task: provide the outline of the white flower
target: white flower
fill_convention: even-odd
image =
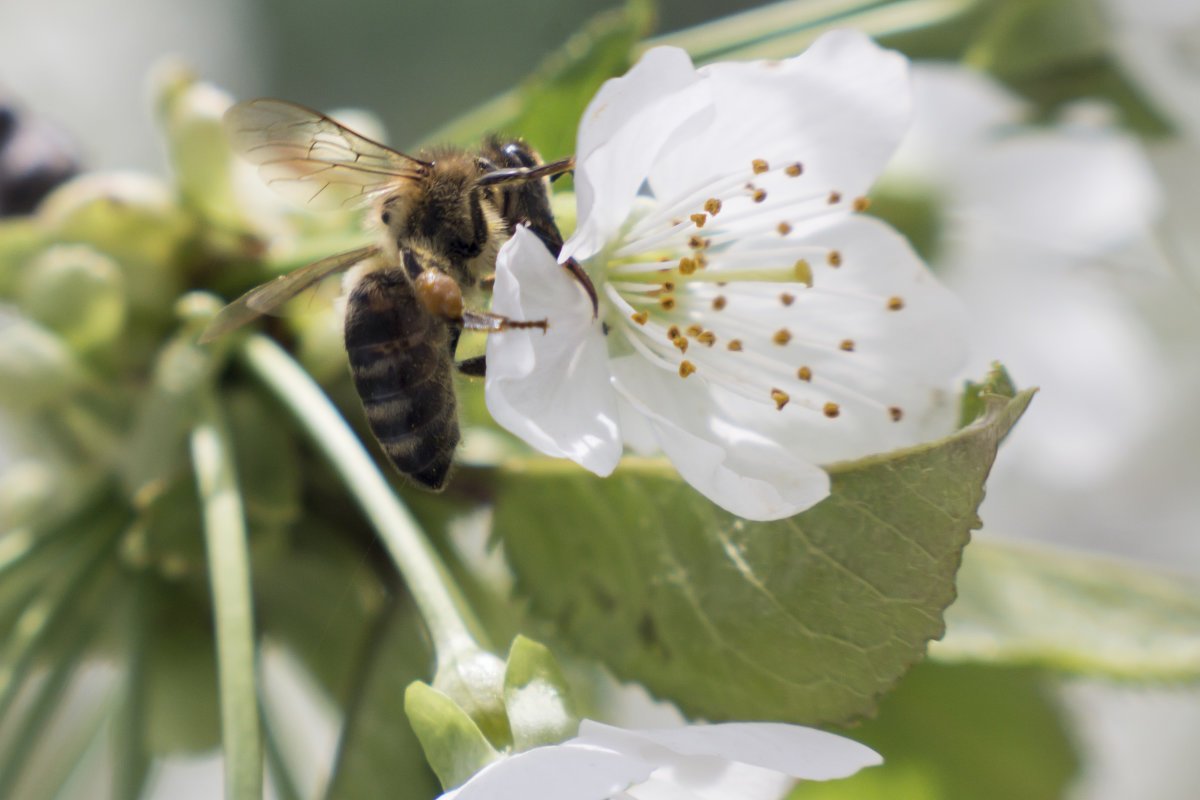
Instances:
[[[781,723],[730,723],[649,730],[629,730],[584,719],[577,737],[561,744],[534,748],[491,762],[462,785],[442,795],[441,800],[684,800],[779,800],[789,791],[796,779],[827,780],[845,777],[883,761],[872,749],[848,739],[815,729]]]
[[[795,58],[780,62],[724,63],[696,69],[681,49],[651,49],[629,73],[604,85],[583,116],[577,139],[578,228],[561,253],[584,264],[601,297],[597,320],[582,290],[528,231],[518,231],[500,253],[492,310],[513,318],[549,320],[549,331],[489,337],[486,396],[496,420],[545,454],[570,458],[602,476],[614,470],[625,443],[639,452],[663,451],[689,483],[723,507],[747,519],[781,519],[811,506],[829,494],[829,478],[818,465],[891,449],[927,438],[923,424],[962,357],[962,319],[957,305],[898,234],[874,218],[861,216],[865,193],[905,133],[910,102],[906,61],[853,31],[834,31]]]

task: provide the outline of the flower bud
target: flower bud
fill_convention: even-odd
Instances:
[[[83,386],[86,380],[85,372],[66,342],[57,334],[28,319],[11,318],[0,322],[0,405],[17,414],[43,409],[47,406],[63,402],[71,392]]]
[[[111,259],[84,245],[58,245],[45,250],[27,266],[21,280],[18,301],[26,314],[59,334],[75,351],[86,352],[112,344],[124,326],[126,309],[123,277],[117,264]]]

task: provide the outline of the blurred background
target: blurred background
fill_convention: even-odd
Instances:
[[[1003,359],[1020,385],[1042,385],[1042,392],[1002,453],[982,512],[986,535],[1026,538],[1120,555],[1200,577],[1200,420],[1200,339],[1196,288],[1200,270],[1200,9],[1194,1],[1138,3],[1111,0],[1088,4],[1116,68],[1147,108],[1170,123],[1171,133],[1130,133],[1129,116],[1104,98],[1053,109],[1038,137],[1019,141],[1004,132],[1039,112],[1020,109],[1026,99],[996,84],[944,73],[934,64],[917,71],[926,112],[893,177],[925,182],[946,207],[942,226],[957,232],[924,251],[977,310],[982,334],[972,375],[992,358]],[[165,158],[148,104],[148,75],[164,59],[178,59],[236,97],[277,96],[322,110],[361,106],[380,117],[394,146],[410,147],[452,119],[517,84],[610,1],[515,0],[471,3],[292,0],[46,0],[30,3],[0,1],[0,96],[60,126],[75,141],[86,168],[165,171]],[[1133,689],[1072,680],[1061,688],[1087,765],[1070,796],[1075,800],[1117,800],[1138,797],[1190,800],[1200,784],[1200,697],[1192,689]],[[219,797],[222,777],[215,758],[181,761],[158,776],[157,797]],[[677,30],[751,7],[754,3],[667,0],[659,3],[658,32]],[[1092,187],[1055,196],[1052,178],[1083,152],[1074,174],[1097,178]],[[1003,153],[965,148],[937,137],[952,132],[981,141],[985,129],[1010,148]],[[317,709],[299,722],[329,738],[329,720]],[[1048,219],[1062,240],[1034,239],[1035,218]],[[971,181],[990,181],[998,196],[984,196]],[[987,224],[1000,218],[1024,233]],[[987,276],[963,266],[987,263]],[[1054,211],[1042,216],[1039,203],[1055,203]]]

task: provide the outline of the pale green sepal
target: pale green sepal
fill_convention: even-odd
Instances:
[[[406,688],[404,703],[405,712],[429,763],[445,790],[458,786],[500,755],[468,714],[447,695],[420,681],[415,681]]]
[[[505,705],[516,752],[538,746],[559,743],[575,735],[578,729],[578,719],[572,712],[570,689],[554,656],[546,646],[519,634],[513,641],[508,658],[504,689]]]

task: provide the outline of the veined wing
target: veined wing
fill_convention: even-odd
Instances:
[[[332,274],[343,271],[360,262],[376,256],[379,252],[379,247],[369,246],[328,257],[278,277],[249,291],[219,311],[199,337],[198,343],[206,343],[233,330],[276,308]]]
[[[335,209],[362,205],[378,193],[402,181],[420,179],[431,164],[403,154],[348,129],[322,113],[288,102],[272,99],[256,99],[235,104],[225,115],[224,122],[227,134],[234,150],[259,168],[259,174],[267,185],[285,197],[320,208]]]

